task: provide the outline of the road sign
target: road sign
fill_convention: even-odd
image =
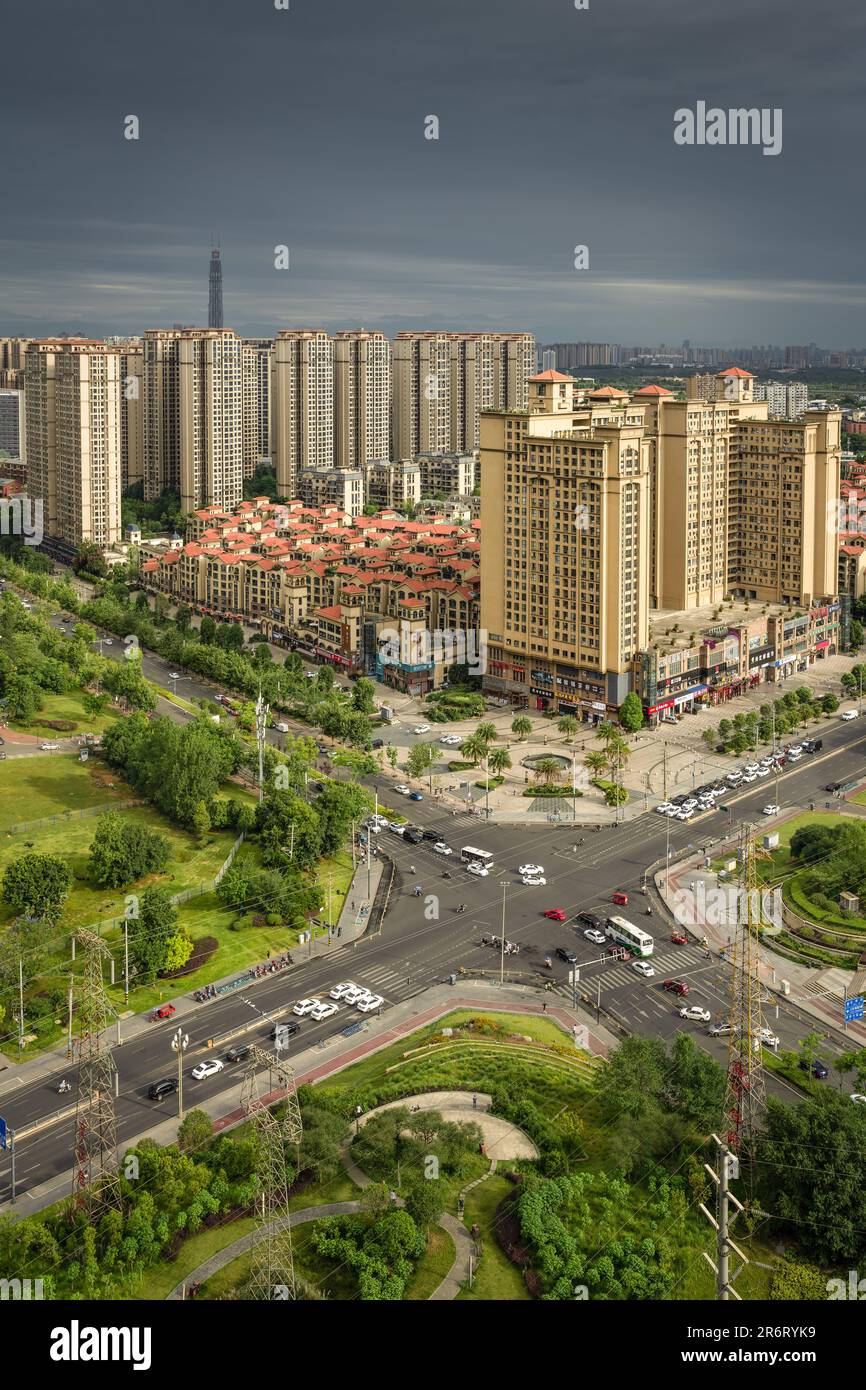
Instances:
[[[844,1019],[846,1023],[853,1021],[862,1020],[866,1014],[866,998],[862,995],[846,998],[844,1004]]]
[[[0,1116],[0,1150],[5,1151],[7,1148],[7,1127],[5,1119]]]

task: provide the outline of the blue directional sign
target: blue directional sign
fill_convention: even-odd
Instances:
[[[5,1151],[7,1148],[7,1126],[4,1118],[0,1117],[0,1150]]]
[[[862,995],[846,998],[844,1005],[844,1018],[846,1022],[862,1020],[866,1014],[866,998]]]

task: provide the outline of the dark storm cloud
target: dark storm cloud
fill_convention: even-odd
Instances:
[[[800,0],[591,0],[587,12],[561,0],[292,0],[286,13],[264,0],[152,0],[147,4],[77,0],[7,11],[4,23],[6,140],[0,230],[0,331],[128,331],[205,318],[209,238],[219,237],[224,259],[226,322],[244,331],[269,332],[285,324],[533,328],[541,338],[861,344],[866,282],[862,271],[860,157],[866,14],[843,0],[816,5]],[[673,141],[674,110],[707,105],[783,108],[785,144],[778,158],[764,158],[759,148],[680,148]],[[273,270],[273,247],[290,246],[291,271]],[[125,115],[141,118],[141,140],[122,139]],[[590,270],[573,270],[573,247],[590,246]],[[440,140],[422,138],[428,113],[440,119]]]

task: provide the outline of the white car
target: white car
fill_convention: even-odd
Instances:
[[[525,864],[518,867],[519,871],[522,876],[534,876],[544,874],[544,867],[537,864]]]
[[[405,796],[411,794],[411,787],[405,784],[394,785],[393,790],[397,793]]]
[[[40,747],[41,751],[55,751],[59,750],[60,745],[52,742],[41,743]]]
[[[200,1080],[216,1074],[224,1069],[224,1062],[219,1059],[214,1059],[202,1062],[192,1069],[192,1073],[193,1078]]]
[[[461,737],[455,734],[447,734],[440,737],[439,742],[447,746],[455,746],[459,745],[464,741]]]
[[[780,1044],[780,1040],[778,1036],[771,1034],[768,1036],[761,1036],[760,1040],[762,1044],[772,1048],[777,1048]]]
[[[174,680],[182,679],[181,673],[174,672],[169,673],[169,679]]]
[[[841,716],[842,721],[848,722],[858,717],[858,711],[851,710],[844,713]]]
[[[672,804],[668,802],[664,802],[658,804],[655,808],[656,812],[664,814],[669,814],[673,808]]]
[[[345,990],[342,997],[343,1002],[350,1005],[355,1005],[361,999],[367,996],[369,992],[365,987],[354,984],[350,984]]]
[[[450,846],[443,842],[438,842],[433,845],[434,852],[440,855],[446,856],[450,856],[453,852]]]
[[[757,773],[759,770],[759,764],[753,762],[745,765],[743,770],[747,773]]]
[[[318,1005],[323,1002],[316,998],[309,998],[298,1001],[294,1006],[292,1012],[298,1016],[304,1016],[310,1013]]]
[[[859,1093],[850,1093],[850,1098],[852,1102],[860,1104],[866,1104],[866,1095]]]
[[[655,973],[654,969],[649,964],[642,960],[637,960],[632,962],[632,969],[646,978],[654,977]]]
[[[710,1011],[697,1005],[683,1007],[678,1011],[680,1017],[694,1021],[709,1022],[711,1018]]]
[[[769,816],[773,816],[778,814],[780,810],[780,806],[774,803],[770,803],[762,808],[762,814]]]
[[[523,875],[521,881],[524,886],[546,886],[546,878],[539,875]]]
[[[788,750],[789,755],[801,755],[804,751],[801,745],[792,745]]]
[[[731,1033],[731,1024],[723,1021],[712,1026],[708,1030],[708,1035],[715,1037],[725,1036]]]
[[[681,821],[688,821],[694,816],[694,809],[689,807],[688,811],[684,809],[677,812],[675,818]]]
[[[309,1017],[315,1021],[322,1021],[332,1016],[338,1012],[338,1007],[336,1003],[325,1001],[319,1001],[309,1012]]]
[[[356,1007],[359,1011],[364,1013],[374,1011],[380,1009],[384,1002],[383,996],[371,994],[366,996],[357,1002]]]
[[[342,1000],[347,993],[356,987],[350,982],[343,982],[336,985],[330,992],[330,998],[333,1000]]]
[[[742,781],[750,784],[757,780],[758,775],[755,771],[755,773],[745,773],[743,776]]]
[[[758,774],[759,778],[763,778],[772,775],[772,768],[768,767],[762,766],[759,770]]]
[[[583,930],[583,936],[588,940],[594,944],[601,945],[605,945],[606,937],[602,932],[593,928]]]
[[[420,724],[414,728],[414,735],[422,735],[430,732],[430,726],[427,724]]]
[[[485,877],[489,875],[489,871],[487,867],[477,862],[473,862],[466,865],[467,872],[479,877]]]
[[[113,645],[113,640],[110,638],[104,638],[103,641],[104,645],[110,646]]]
[[[389,822],[388,828],[395,833],[402,837],[405,833],[406,826],[405,823]]]

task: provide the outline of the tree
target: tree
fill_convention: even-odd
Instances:
[[[620,724],[630,733],[635,733],[644,726],[644,713],[640,698],[635,691],[631,691],[626,697],[618,712]]]
[[[572,715],[565,715],[558,720],[557,727],[559,732],[567,739],[572,739],[576,734],[579,727],[578,722]]]
[[[95,836],[91,843],[89,864],[91,875],[100,886],[118,888],[130,883],[148,873],[158,872],[165,868],[170,854],[170,845],[165,837],[136,822],[126,822],[118,812],[109,811],[98,817]]]
[[[171,939],[175,933],[178,914],[171,902],[169,892],[161,887],[151,886],[144,890],[139,902],[139,914],[134,927],[129,930],[130,974],[152,978],[164,969]]]
[[[432,765],[438,756],[434,745],[427,743],[421,743],[413,746],[410,750],[406,760],[406,769],[410,776],[418,778],[422,777]]]
[[[542,758],[536,763],[533,774],[536,782],[547,786],[560,780],[563,770],[554,758]]]
[[[178,632],[182,635],[186,634],[189,630],[192,616],[192,610],[188,605],[181,603],[178,607],[175,614],[174,622]]]
[[[375,683],[367,677],[361,677],[355,682],[352,694],[352,705],[356,710],[368,715],[372,714],[375,707]]]
[[[440,1179],[430,1179],[413,1183],[408,1191],[406,1199],[406,1210],[420,1228],[426,1231],[433,1225],[437,1223],[445,1208],[447,1200],[447,1190],[445,1185]]]
[[[331,691],[334,683],[334,674],[333,667],[329,665],[323,665],[318,668],[315,682],[317,690],[323,693],[327,693]]]
[[[327,782],[316,800],[315,810],[318,820],[320,853],[325,856],[335,853],[347,842],[352,822],[358,822],[369,808],[370,798],[366,790],[354,783]]]
[[[834,713],[838,708],[839,702],[836,696],[832,692],[828,692],[821,698],[820,703],[822,708],[825,713],[830,714]]]
[[[43,704],[42,694],[34,681],[23,674],[14,674],[6,680],[4,693],[7,717],[22,724],[30,722]]]
[[[164,965],[164,971],[168,974],[176,973],[182,970],[193,952],[193,943],[187,927],[181,923],[176,932],[168,940]]]
[[[584,755],[584,765],[593,778],[602,776],[607,769],[608,763],[606,754],[600,750],[592,750]]]
[[[494,741],[497,735],[495,726],[491,721],[486,721],[479,724],[475,732],[475,736],[487,746]]]
[[[512,767],[512,760],[507,749],[503,747],[494,749],[489,755],[488,762],[489,767],[496,775],[500,775]]]
[[[68,895],[72,881],[72,873],[67,861],[58,857],[34,852],[26,854],[9,864],[4,872],[2,882],[2,897],[4,902],[16,912],[38,918],[56,919],[63,903]]]
[[[390,743],[387,748],[387,757],[392,769],[396,769],[398,758],[398,749]]]
[[[213,1136],[213,1123],[210,1117],[203,1109],[193,1109],[186,1114],[178,1129],[177,1139],[178,1147],[183,1154],[194,1154],[206,1144]]]
[[[850,625],[850,647],[852,651],[858,651],[862,648],[864,641],[864,624],[857,619],[852,619]]]
[[[511,728],[511,732],[522,742],[532,734],[532,721],[526,716],[518,716],[512,721]]]
[[[201,617],[199,629],[200,642],[208,646],[214,642],[216,631],[216,624],[213,618],[207,615]]]
[[[206,802],[202,800],[195,805],[192,816],[192,825],[195,832],[199,838],[203,838],[211,828],[211,821]]]
[[[715,745],[717,737],[716,732],[711,728],[706,728],[702,734],[702,738],[708,749],[712,749]]]
[[[486,754],[488,745],[486,741],[480,737],[477,731],[465,739],[461,746],[461,754],[475,766]]]

